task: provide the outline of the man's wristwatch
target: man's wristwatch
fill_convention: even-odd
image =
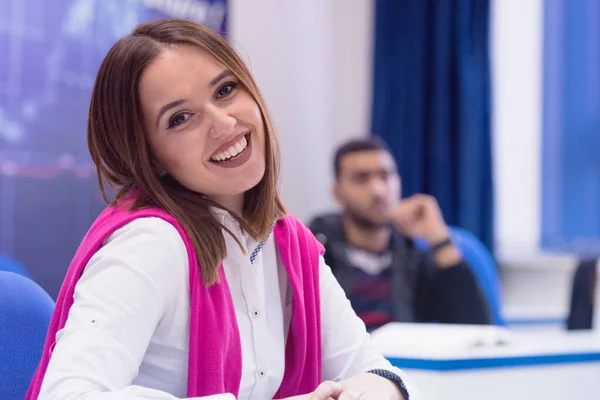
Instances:
[[[392,381],[396,386],[402,395],[405,400],[409,400],[409,394],[405,384],[400,376],[388,370],[382,369],[374,369],[366,372],[371,373]]]
[[[434,243],[430,249],[430,252],[433,254],[437,253],[437,252],[446,247],[452,245],[452,241],[449,237],[444,240],[435,244]]]

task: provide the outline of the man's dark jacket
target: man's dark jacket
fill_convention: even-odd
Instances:
[[[487,324],[491,323],[488,303],[483,296],[470,267],[463,261],[449,268],[441,269],[436,266],[431,254],[417,249],[412,241],[394,230],[390,242],[390,250],[392,254],[392,304],[394,320],[401,322],[432,322],[466,324]],[[341,216],[337,214],[328,214],[314,219],[309,227],[326,248],[325,259],[344,290],[350,297],[353,284],[354,274],[346,255],[346,240]]]

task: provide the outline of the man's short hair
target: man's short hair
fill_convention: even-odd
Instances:
[[[344,156],[355,153],[369,151],[384,151],[390,153],[389,147],[387,145],[380,137],[370,137],[368,138],[351,140],[343,144],[336,150],[334,160],[334,171],[336,180],[339,179],[341,171],[341,163]]]

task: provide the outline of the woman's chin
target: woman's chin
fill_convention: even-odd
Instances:
[[[237,179],[228,178],[227,180],[222,180],[219,182],[223,184],[219,189],[212,191],[217,196],[229,196],[242,195],[244,194],[258,185],[262,179],[265,173],[248,176],[242,176]]]
[[[226,183],[232,193],[244,193],[258,185],[264,176],[265,174],[265,168],[264,163],[251,163],[242,171],[234,176],[223,177],[223,182]]]

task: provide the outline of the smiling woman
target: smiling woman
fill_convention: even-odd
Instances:
[[[120,190],[113,205],[117,204],[135,188],[139,191],[131,209],[137,209],[153,205],[164,209],[182,224],[190,236],[200,263],[205,283],[215,283],[219,264],[225,256],[225,243],[220,231],[225,228],[208,206],[225,208],[254,239],[265,240],[272,227],[272,222],[286,214],[277,190],[277,177],[279,173],[279,147],[264,101],[244,63],[222,38],[206,27],[187,22],[175,28],[169,21],[141,24],[131,35],[120,40],[109,52],[100,69],[91,102],[88,135],[91,156],[98,169],[101,187],[103,178]],[[250,143],[241,161],[219,164],[210,158],[223,153],[221,147],[241,139],[240,134]],[[113,113],[133,107],[132,113],[122,114],[122,118]],[[134,104],[129,103],[130,98],[138,99]],[[130,163],[131,168],[122,168]]]
[[[91,156],[97,168],[100,185],[107,183],[119,190],[116,197],[94,223],[75,254],[59,295],[40,364],[26,399],[70,399],[111,400],[123,398],[173,400],[178,398],[224,400],[359,398],[385,400],[416,398],[400,370],[395,369],[375,350],[361,320],[357,317],[322,256],[323,248],[297,219],[286,213],[278,192],[279,153],[277,139],[263,100],[246,66],[224,39],[207,28],[182,19],[144,23],[114,45],[100,67],[89,108],[88,139]]]

